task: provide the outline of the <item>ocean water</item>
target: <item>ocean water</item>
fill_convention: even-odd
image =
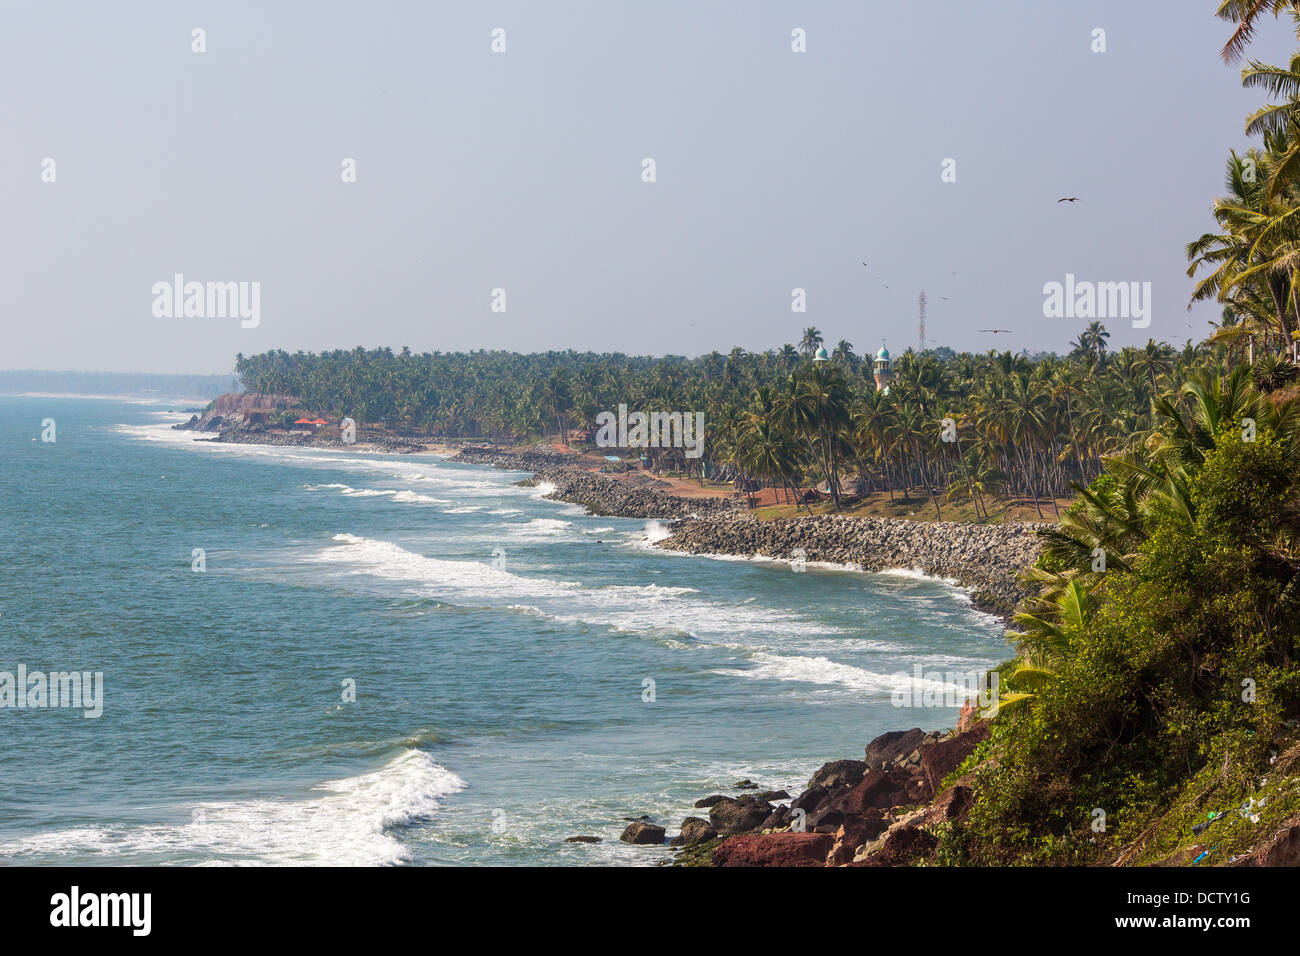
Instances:
[[[1008,656],[998,621],[974,609],[961,589],[908,572],[878,574],[658,552],[649,545],[666,532],[658,522],[593,516],[513,483],[526,476],[437,458],[210,444],[168,426],[187,417],[178,405],[72,398],[0,397],[0,670],[103,672],[102,717],[63,707],[0,709],[0,864],[646,865],[662,860],[668,851],[619,843],[625,817],[650,814],[673,833],[696,799],[748,777],[765,788],[797,788],[824,761],[860,755],[866,741],[885,730],[953,725],[955,707],[894,707],[893,691],[936,690],[949,674],[973,673]],[[57,441],[39,440],[46,417],[56,420]],[[601,844],[565,844],[571,835],[600,835]],[[192,569],[201,547],[207,570]]]

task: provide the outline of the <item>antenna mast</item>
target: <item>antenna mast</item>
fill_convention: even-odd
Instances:
[[[925,328],[926,306],[926,297],[923,290],[919,297],[919,335],[920,351],[924,352],[926,349],[926,332]]]

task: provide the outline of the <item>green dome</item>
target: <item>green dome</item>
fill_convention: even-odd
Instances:
[[[815,354],[814,361],[827,361],[829,358],[829,354],[826,348],[823,346],[817,349]]]
[[[876,356],[877,359],[882,359],[887,361],[890,359],[890,355],[887,349],[883,344],[881,348],[878,352]]]

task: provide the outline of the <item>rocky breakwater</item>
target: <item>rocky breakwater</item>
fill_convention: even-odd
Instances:
[[[671,495],[646,486],[654,480],[645,474],[615,478],[575,466],[576,456],[550,452],[506,452],[488,447],[466,447],[451,457],[452,461],[491,465],[498,468],[534,472],[533,477],[519,483],[528,486],[549,484],[555,487],[546,493],[545,498],[583,505],[591,514],[650,519],[676,519],[734,514],[739,506],[729,498],[689,498]]]
[[[695,805],[708,810],[709,818],[687,817],[671,845],[684,847],[675,862],[682,865],[708,865],[724,867],[802,866],[886,866],[913,865],[932,861],[943,827],[966,816],[972,797],[969,778],[948,780],[988,736],[989,726],[967,710],[957,731],[926,733],[919,728],[883,734],[867,744],[863,760],[845,759],[825,764],[813,774],[802,793],[785,804],[786,792],[705,797]]]
[[[544,497],[583,505],[591,514],[650,519],[681,519],[735,514],[737,506],[732,500],[720,498],[689,498],[671,495],[645,487],[632,479],[618,479],[573,467],[550,467],[539,470],[526,484],[550,483],[555,488]]]
[[[309,435],[267,431],[261,429],[232,427],[221,430],[212,441],[226,443],[267,445],[291,447],[330,448],[351,448],[356,450],[359,443],[364,445],[363,451],[391,454],[415,454],[423,451],[423,445],[413,440],[384,435],[373,435],[364,431],[358,432],[355,442],[344,442],[340,438],[323,435]]]
[[[834,515],[760,521],[744,515],[680,521],[658,547],[693,554],[719,554],[805,560],[851,566],[864,570],[914,569],[928,575],[950,579],[972,589],[972,601],[982,609],[1005,615],[1029,592],[1018,576],[1036,560],[1041,546],[1036,532],[1050,525],[1035,523],[981,525],[944,522],[920,522],[875,517],[860,518]]]
[[[489,446],[465,446],[448,459],[454,462],[489,465],[500,469],[536,472],[549,467],[559,467],[573,464],[576,459],[576,455],[550,451],[537,451],[509,452]]]

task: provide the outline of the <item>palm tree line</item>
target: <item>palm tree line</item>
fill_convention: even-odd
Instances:
[[[1216,299],[1224,309],[1207,342],[1176,348],[1162,341],[1111,351],[1107,329],[1095,321],[1079,333],[1068,355],[1031,358],[1009,352],[959,353],[909,350],[894,360],[889,390],[877,391],[871,367],[844,338],[825,352],[820,329],[804,328],[798,343],[758,353],[739,349],[692,358],[565,352],[522,354],[494,351],[413,354],[408,348],[239,355],[236,369],[248,391],[294,395],[307,406],[414,434],[511,442],[560,439],[591,426],[597,413],[625,403],[630,409],[705,412],[705,453],[692,461],[678,449],[647,449],[652,463],[752,489],[779,488],[787,501],[801,501],[813,487],[838,510],[852,496],[873,492],[929,500],[939,518],[946,503],[965,501],[983,518],[996,498],[1030,500],[1039,515],[1102,474],[1107,459],[1140,453],[1159,438],[1168,402],[1199,376],[1249,365],[1254,386],[1265,393],[1287,388],[1300,379],[1294,359],[1300,342],[1300,53],[1283,67],[1247,60],[1242,82],[1271,100],[1246,118],[1245,131],[1262,143],[1228,157],[1224,196],[1212,205],[1217,228],[1188,244],[1189,275],[1197,279],[1191,302]],[[1217,15],[1237,24],[1223,56],[1240,59],[1261,17],[1289,13],[1300,27],[1300,0],[1221,0]]]
[[[1218,228],[1187,244],[1188,276],[1198,277],[1192,300],[1216,300],[1225,306],[1213,339],[1227,344],[1253,364],[1260,357],[1271,367],[1286,358],[1295,360],[1300,342],[1300,51],[1287,64],[1279,66],[1248,58],[1242,70],[1242,86],[1262,92],[1268,101],[1245,118],[1244,132],[1260,142],[1240,151],[1231,149],[1225,167],[1224,194],[1213,202],[1212,212]],[[1263,14],[1288,12],[1300,34],[1300,4],[1294,0],[1224,0],[1217,15],[1238,25],[1223,54],[1231,61],[1240,59]]]
[[[409,349],[357,349],[314,353],[276,351],[238,358],[236,368],[247,391],[293,395],[304,405],[410,434],[515,443],[560,439],[592,426],[598,412],[617,408],[706,413],[703,457],[687,460],[680,448],[647,449],[654,465],[754,489],[775,488],[786,502],[799,502],[813,487],[837,509],[850,497],[875,492],[928,501],[939,518],[948,502],[969,502],[978,516],[989,516],[991,497],[1030,500],[1039,513],[1101,473],[1104,457],[1140,446],[1153,432],[1160,395],[1179,389],[1196,370],[1233,361],[1231,343],[1187,345],[1180,350],[1161,342],[1111,351],[1105,327],[1096,322],[1081,331],[1068,355],[1032,359],[1009,352],[964,353],[906,352],[894,359],[888,391],[877,390],[871,365],[842,339],[826,360],[815,357],[824,339],[817,328],[805,329],[798,347],[658,358],[566,351],[528,354],[494,351],[413,354]]]

